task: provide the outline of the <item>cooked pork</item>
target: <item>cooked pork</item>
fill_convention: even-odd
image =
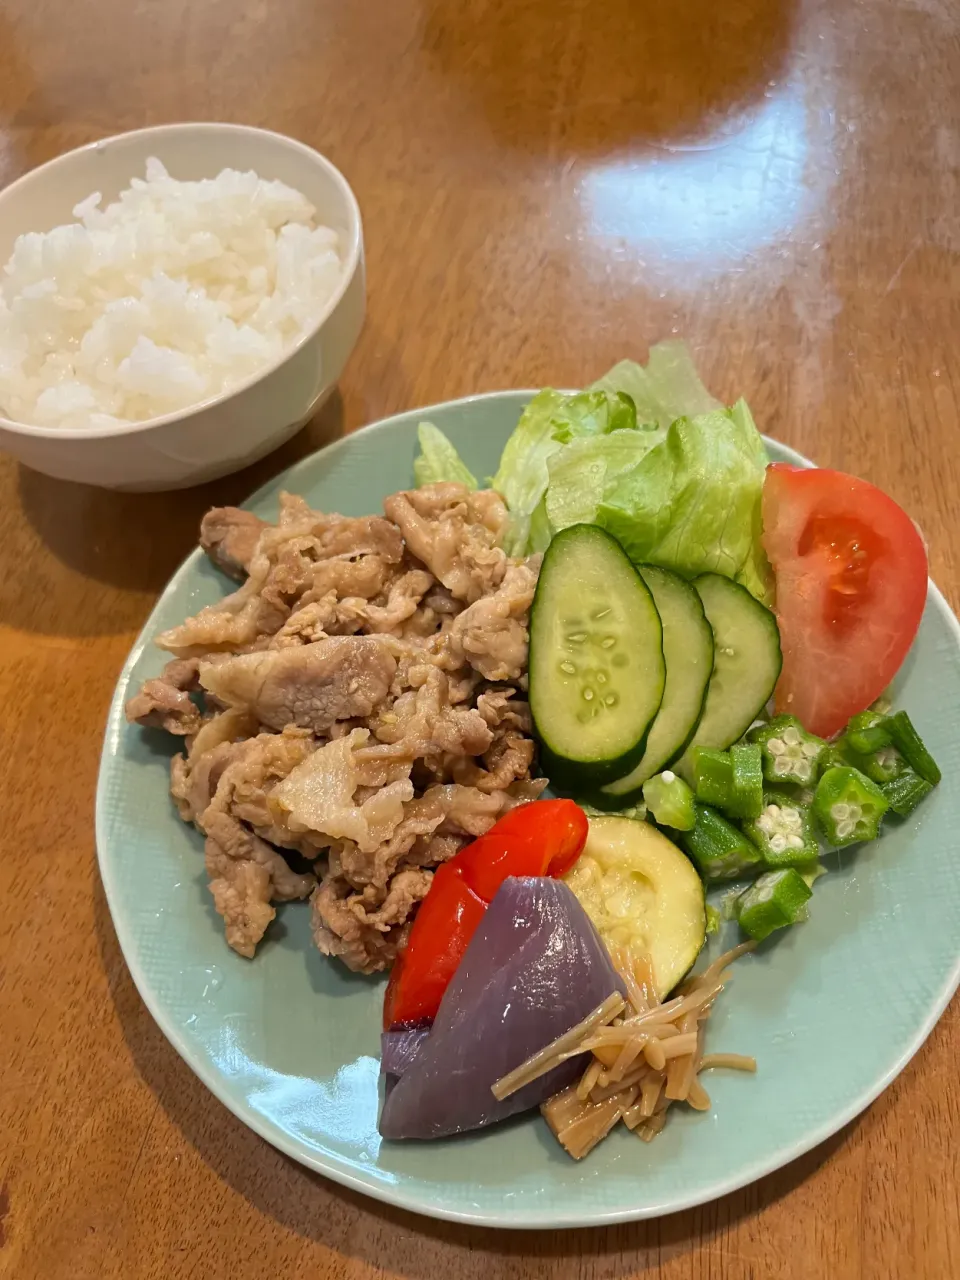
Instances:
[[[241,582],[235,591],[159,637],[157,644],[178,656],[128,702],[127,718],[179,735],[187,748],[171,764],[171,790],[180,814],[205,836],[210,889],[232,948],[250,957],[276,913],[274,903],[312,896],[314,938],[322,951],[365,973],[391,965],[436,868],[516,804],[535,798],[546,784],[532,777],[534,749],[526,700],[527,621],[539,565],[509,560],[499,545],[507,512],[498,494],[442,484],[392,495],[384,504],[387,517],[342,517],[312,510],[302,498],[284,494],[275,526],[237,508],[215,508],[202,521],[201,542],[213,561]],[[293,872],[284,853],[306,857],[316,874]]]
[[[232,577],[242,580],[248,574],[249,566],[263,530],[267,527],[265,522],[251,512],[236,507],[212,508],[202,519],[200,533],[200,544],[212,561]]]
[[[243,654],[216,664],[200,663],[199,683],[223,705],[249,709],[263,725],[279,730],[291,724],[321,735],[327,733],[335,721],[369,717],[385,699],[396,671],[396,661],[380,639],[373,636],[331,636],[300,646]]]
[[[146,681],[136,695],[129,700],[125,709],[128,720],[149,727],[159,727],[173,734],[184,736],[196,733],[201,727],[201,712],[189,694],[198,687],[197,680],[198,662],[188,659],[176,659],[166,664],[160,676]]]
[[[291,871],[281,854],[228,814],[208,812],[208,831],[205,848],[206,865],[216,909],[224,918],[227,942],[240,954],[251,958],[267,926],[275,916],[271,901],[288,901],[308,897],[317,883],[312,875],[299,875]]]
[[[393,495],[384,504],[386,513],[400,528],[409,549],[455,597],[469,603],[478,600],[502,580],[507,566],[507,557],[497,544],[505,529],[507,516],[506,509],[500,497],[492,491],[472,492],[461,484],[445,483]]]

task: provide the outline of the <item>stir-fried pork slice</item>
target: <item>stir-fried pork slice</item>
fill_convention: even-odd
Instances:
[[[275,914],[271,902],[307,898],[317,884],[313,876],[294,873],[279,853],[228,814],[214,813],[208,818],[205,857],[210,889],[218,912],[224,919],[226,939],[229,945],[241,955],[252,959],[257,945]]]
[[[338,957],[352,970],[371,974],[389,968],[406,938],[406,923],[415,907],[427,894],[432,878],[429,872],[412,868],[398,873],[392,881],[384,899],[378,903],[363,894],[353,892],[345,880],[332,877],[325,878],[312,895],[313,934],[316,945],[323,954]]]
[[[516,690],[512,688],[504,689],[488,689],[477,697],[477,708],[484,720],[491,728],[496,729],[502,725],[512,727],[524,734],[531,735],[533,730],[532,719],[528,702],[516,697]]]
[[[506,526],[507,513],[501,498],[492,490],[471,492],[460,484],[444,483],[392,495],[384,501],[386,515],[400,527],[409,549],[456,598],[470,602],[478,600],[502,581],[507,562],[505,554],[497,545]]]
[[[338,514],[328,514],[311,509],[302,496],[281,492],[280,497],[281,509],[277,529],[295,537],[310,537],[316,540],[318,559],[346,555],[377,554],[392,563],[399,563],[403,554],[403,545],[400,533],[390,521],[378,516],[346,517]]]
[[[225,813],[251,827],[256,834],[273,845],[294,849],[313,859],[327,843],[320,835],[314,839],[305,833],[292,831],[286,824],[282,811],[272,800],[274,790],[316,747],[308,731],[289,728],[279,734],[261,733],[231,747],[229,756],[220,768],[218,759],[214,763],[219,775],[208,809],[199,811],[194,821],[205,830],[213,813]],[[200,775],[196,784],[198,805],[203,798],[199,788],[207,757],[202,755],[191,771],[190,778],[193,788],[193,773]]]
[[[157,637],[157,645],[181,656],[248,648],[277,631],[301,596],[314,592],[314,598],[336,588],[339,593],[372,598],[383,590],[403,556],[403,542],[399,529],[381,517],[349,518],[312,511],[302,499],[281,493],[281,513],[277,525],[264,525],[247,564],[248,578],[237,591]],[[361,572],[354,568],[355,561],[368,561]]]
[[[175,756],[171,762],[171,792],[183,820],[196,822],[198,826],[200,817],[212,800],[222,775],[229,762],[249,749],[246,742],[257,729],[256,719],[246,710],[230,708],[207,719],[196,734],[188,741],[188,754]]]
[[[278,730],[292,724],[321,735],[327,732],[335,721],[367,717],[385,700],[396,671],[396,662],[381,639],[371,636],[332,636],[301,646],[243,654],[212,665],[200,664],[200,683],[224,705],[250,708],[262,724]]]
[[[508,566],[501,584],[494,593],[474,602],[454,619],[448,640],[450,651],[455,657],[464,659],[485,678],[492,681],[519,680],[526,669],[529,637],[526,622],[537,584],[537,572],[524,562],[514,562]]]
[[[246,576],[262,532],[268,527],[267,523],[249,511],[234,507],[211,508],[201,520],[200,545],[212,561],[232,577],[241,580]]]
[[[409,779],[409,764],[360,760],[358,750],[370,738],[368,729],[355,729],[344,737],[330,742],[314,751],[275,788],[273,796],[291,830],[309,832],[313,838],[325,837],[328,844],[339,839],[350,839],[364,852],[371,853],[391,837],[403,819],[403,803],[413,798],[413,786]],[[362,787],[368,794],[362,798],[356,795]]]
[[[370,884],[384,890],[397,869],[416,848],[412,861],[417,865],[431,866],[444,859],[442,855],[456,849],[440,843],[445,837],[431,838],[447,817],[452,803],[444,803],[443,788],[435,786],[422,795],[403,804],[403,816],[389,838],[371,851],[365,851],[350,839],[340,842],[336,856],[336,872],[358,890]],[[335,864],[332,856],[331,867]]]
[[[238,752],[242,750],[242,743],[222,742],[191,761],[183,755],[175,755],[170,762],[171,784],[171,793],[181,818],[186,822],[192,822],[202,831],[201,818],[213,799],[223,773]]]
[[[374,734],[381,745],[372,745],[360,751],[363,759],[405,759],[411,761],[444,753],[460,756],[480,755],[491,745],[494,735],[476,709],[465,709],[451,705],[449,693],[450,682],[447,674],[436,667],[424,664],[419,670],[423,681],[420,687],[401,694],[390,707],[380,712],[371,723]]]
[[[331,595],[372,599],[382,594],[390,582],[393,567],[379,555],[368,554],[352,559],[313,560],[312,549],[294,541],[284,547],[273,564],[259,565],[256,557],[247,582],[236,592],[205,608],[179,626],[161,634],[157,639],[158,646],[182,655],[208,655],[213,652],[248,650],[279,631],[293,610],[327,598]],[[340,630],[357,629],[340,626]]]
[[[534,742],[509,729],[497,731],[494,742],[482,758],[482,764],[472,758],[464,758],[453,762],[451,772],[455,781],[488,793],[503,791],[515,781],[529,779],[535,749]]]
[[[369,634],[393,634],[416,613],[421,600],[435,581],[431,574],[421,569],[414,569],[403,574],[390,585],[388,595],[384,604],[379,604],[360,598],[345,598],[340,603],[340,609],[345,616],[353,615],[358,621],[360,629]]]
[[[127,721],[149,727],[158,727],[176,735],[184,736],[196,733],[201,727],[200,711],[189,695],[199,687],[197,683],[198,663],[192,659],[174,659],[166,664],[160,676],[145,681],[138,693],[126,702],[125,713]]]

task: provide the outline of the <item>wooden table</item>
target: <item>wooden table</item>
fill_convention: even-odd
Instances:
[[[103,717],[124,654],[209,503],[235,500],[334,433],[412,406],[497,387],[583,384],[619,358],[675,333],[691,340],[707,383],[721,396],[747,395],[761,427],[824,463],[856,471],[883,486],[924,523],[936,581],[960,605],[957,528],[960,305],[960,12],[950,0],[420,0],[6,0],[0,11],[0,182],[90,138],[171,119],[228,119],[293,133],[327,153],[354,184],[365,216],[371,295],[366,329],[336,398],[307,432],[253,470],[193,492],[133,498],[56,482],[0,459],[0,1022],[0,1277],[4,1280],[310,1277],[659,1277],[663,1280],[960,1277],[956,1002],[906,1072],[859,1121],[789,1168],[717,1203],[659,1221],[605,1230],[511,1235],[429,1222],[364,1200],[306,1172],[252,1135],[207,1093],[164,1040],[138,998],[119,952],[96,872],[92,810]]]

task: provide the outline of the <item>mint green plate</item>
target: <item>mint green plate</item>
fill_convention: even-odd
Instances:
[[[898,681],[898,693],[940,763],[946,780],[908,822],[890,828],[879,842],[833,859],[815,891],[811,919],[741,961],[709,1024],[708,1046],[757,1056],[759,1075],[713,1072],[706,1081],[715,1107],[709,1115],[673,1110],[664,1133],[648,1146],[621,1129],[578,1165],[563,1154],[536,1115],[462,1139],[424,1144],[384,1144],[377,1135],[379,1035],[382,981],[352,975],[312,947],[306,904],[284,906],[253,962],[229,951],[205,885],[201,839],[176,816],[166,788],[171,740],[124,724],[123,701],[164,662],[150,638],[226,592],[227,583],[198,551],[179,569],[161,597],[123,670],[111,708],[97,795],[97,837],[102,878],[122,949],[142,998],[168,1039],[219,1100],[266,1140],[311,1168],[369,1195],[432,1216],[505,1227],[569,1227],[651,1217],[708,1201],[769,1173],[821,1142],[865,1108],[907,1064],[947,1005],[960,976],[960,789],[956,726],[960,721],[960,628],[932,583],[920,633]],[[357,433],[304,460],[253,497],[250,507],[272,520],[281,488],[303,493],[315,507],[356,515],[378,511],[385,495],[411,485],[416,426],[425,415],[445,429],[477,475],[489,475],[529,393],[508,391],[398,416]],[[803,462],[786,448],[769,443],[772,457]]]

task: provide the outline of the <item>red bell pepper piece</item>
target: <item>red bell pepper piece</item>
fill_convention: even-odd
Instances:
[[[484,835],[465,847],[458,855],[435,872],[429,892],[420,905],[406,946],[394,963],[386,991],[384,1007],[384,1028],[433,1020],[448,985],[489,904],[505,879],[511,876],[563,875],[575,862],[587,840],[588,820],[582,809],[570,800],[534,801],[511,810]]]
[[[467,884],[487,903],[491,901],[506,878],[513,876],[543,876],[560,877],[566,873],[578,858],[587,838],[588,820],[583,810],[571,800],[556,799],[533,802],[516,807],[499,820],[488,832],[465,847],[453,860]]]
[[[432,1019],[435,1015],[445,990],[487,908],[487,904],[474,893],[463,880],[453,860],[440,866],[434,875],[429,891],[420,905],[406,946],[395,960],[386,990],[384,1006],[384,1029],[399,1024],[411,1024]]]

